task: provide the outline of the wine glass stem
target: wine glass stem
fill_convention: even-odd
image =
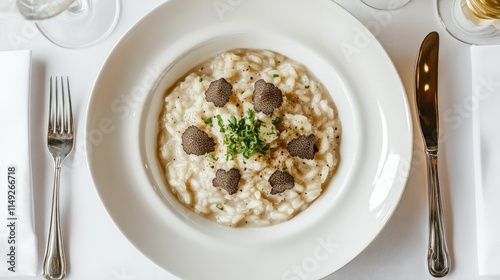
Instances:
[[[75,0],[68,9],[69,12],[75,13],[79,13],[89,8],[89,1],[87,0]]]

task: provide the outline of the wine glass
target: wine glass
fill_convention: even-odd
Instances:
[[[500,1],[496,0],[438,0],[437,2],[439,15],[442,23],[449,33],[457,39],[465,43],[481,45],[488,44],[500,44]]]
[[[35,24],[41,33],[49,40],[55,44],[67,48],[81,48],[89,46],[101,41],[109,35],[116,25],[120,12],[120,0],[17,0],[17,6],[20,12],[26,19],[35,21]]]
[[[361,0],[363,3],[373,8],[383,10],[395,10],[400,8],[407,4],[410,0]]]

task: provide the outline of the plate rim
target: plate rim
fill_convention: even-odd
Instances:
[[[132,34],[137,31],[137,28],[146,21],[151,14],[153,14],[169,5],[172,2],[181,1],[183,0],[170,0],[160,5],[151,11],[142,18],[128,30],[113,48],[106,59],[106,60],[98,75],[95,83],[92,89],[92,93],[88,103],[86,115],[84,139],[87,139],[88,133],[90,126],[91,106],[96,95],[95,92],[98,87],[102,73],[107,65],[110,58],[118,48],[122,47]],[[93,169],[91,164],[92,156],[89,150],[93,148],[88,146],[89,142],[85,141],[85,151],[87,155],[87,162],[92,182],[98,194],[99,198],[107,213],[123,235],[142,253],[151,260],[156,263],[161,267],[167,269],[143,252],[144,249],[136,242],[132,241],[129,235],[124,232],[122,227],[115,221],[113,213],[108,212],[111,211],[103,198],[92,172]],[[385,51],[378,42],[375,37],[372,36],[371,40],[375,40],[376,47],[380,48],[382,52],[388,60],[397,76],[402,92],[402,100],[405,106],[407,128],[410,133],[412,129],[411,112],[406,94],[400,78],[394,65]],[[377,233],[364,247],[365,248],[372,242],[373,242],[383,229],[394,212],[397,205],[398,205],[403,193],[409,173],[409,165],[407,169],[400,172],[405,173],[404,183],[402,181],[402,187],[399,193],[399,196],[394,204],[394,208],[390,212],[382,226]],[[357,22],[358,26],[362,24],[350,13],[336,3],[326,0],[317,0],[317,2],[329,2],[328,4],[335,6],[340,10],[348,13]],[[412,154],[413,140],[412,133],[409,134],[408,153],[407,158],[408,162],[411,162]],[[342,264],[339,268],[342,267],[348,263],[362,251],[360,251],[346,262]],[[324,276],[334,272],[334,269],[332,271]],[[171,274],[173,272],[168,270]]]

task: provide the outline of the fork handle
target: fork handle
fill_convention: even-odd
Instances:
[[[62,236],[61,231],[59,209],[59,191],[60,181],[61,159],[56,159],[55,162],[54,181],[51,211],[50,224],[46,249],[43,264],[43,275],[46,279],[55,280],[64,279],[66,272],[66,260],[64,252]]]
[[[430,274],[434,277],[443,277],[449,272],[450,266],[450,262],[443,221],[443,213],[441,204],[440,185],[439,187],[438,170],[437,151],[428,151],[427,154],[428,178],[430,219],[429,220],[429,237],[428,260],[428,267]]]

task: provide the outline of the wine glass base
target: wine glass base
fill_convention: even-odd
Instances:
[[[36,25],[39,30],[48,40],[57,45],[66,48],[82,48],[90,46],[99,42],[109,36],[117,24],[121,9],[120,6],[120,0],[111,1],[93,0],[77,0],[76,4],[72,6],[67,10],[55,17],[44,20],[37,21]]]
[[[407,4],[410,0],[360,0],[366,5],[376,9],[383,10],[395,10],[400,8]]]
[[[479,45],[487,45],[500,44],[500,30],[493,26],[476,26],[469,20],[465,16],[462,9],[462,0],[438,0],[437,3],[438,12],[443,25],[450,34],[458,40],[468,44]]]

